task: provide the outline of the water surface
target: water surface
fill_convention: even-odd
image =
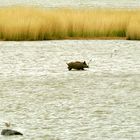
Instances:
[[[25,135],[22,137],[11,137],[12,140],[63,140],[102,140],[139,140],[140,138],[140,92],[140,64],[139,60],[140,48],[139,50],[140,42],[136,41],[124,41],[114,40],[110,41],[98,40],[89,41],[89,40],[80,41],[64,40],[66,41],[16,42],[0,42],[0,112],[0,129],[4,129],[4,122],[11,122],[11,128],[21,131]],[[82,60],[90,61],[90,68],[83,71],[68,71],[67,68],[66,62],[74,61],[77,60]],[[0,140],[7,140],[7,137],[0,136]]]
[[[138,0],[75,0],[77,1],[73,0],[19,0],[21,1],[17,0],[0,0],[0,6],[15,5],[30,5],[44,7],[70,7],[68,6],[73,7],[87,7],[85,8],[94,7],[103,7],[124,8],[140,8],[140,1]]]

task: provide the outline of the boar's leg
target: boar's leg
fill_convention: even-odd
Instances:
[[[68,67],[69,72],[72,68]]]

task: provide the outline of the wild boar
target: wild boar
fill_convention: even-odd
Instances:
[[[85,60],[84,62],[76,61],[77,62],[73,62],[67,63],[68,67],[68,70],[74,69],[79,70],[84,70],[84,68],[88,68],[90,67],[86,64]]]

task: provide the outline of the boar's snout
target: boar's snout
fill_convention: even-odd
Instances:
[[[89,68],[89,66],[87,64],[85,68]]]
[[[85,61],[83,63],[84,68],[89,68],[89,67]]]

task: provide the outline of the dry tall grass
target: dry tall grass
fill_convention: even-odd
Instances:
[[[85,38],[106,37],[125,37],[128,39],[140,39],[140,10],[126,10],[96,9],[91,9],[87,10],[83,9],[46,9],[26,7],[8,7],[6,8],[0,8],[0,39],[3,40],[39,40],[56,39],[79,38],[83,39]]]

